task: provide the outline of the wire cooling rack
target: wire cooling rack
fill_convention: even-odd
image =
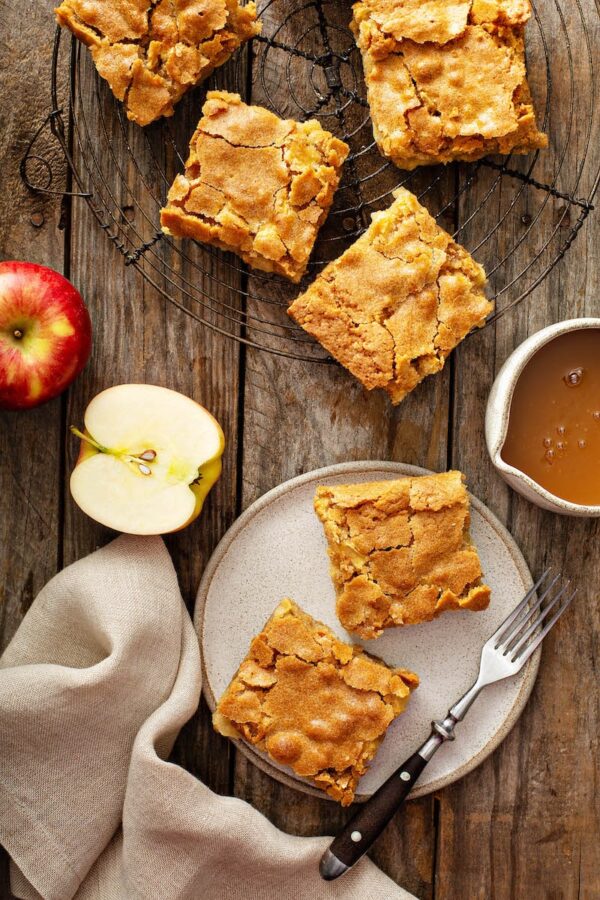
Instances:
[[[379,154],[373,139],[359,53],[348,27],[350,8],[346,0],[263,0],[258,4],[264,32],[176,106],[175,116],[143,129],[129,123],[104,81],[97,76],[87,50],[57,28],[53,53],[50,114],[31,142],[20,168],[23,179],[32,190],[84,198],[102,230],[122,254],[125,266],[134,266],[164,297],[199,323],[248,345],[293,358],[329,362],[322,349],[290,321],[286,307],[327,262],[340,254],[367,226],[372,212],[390,204],[392,191],[401,184],[412,190],[429,210],[485,266],[496,305],[495,320],[529,296],[568,249],[591,210],[600,177],[594,35],[600,23],[600,14],[594,0],[538,0],[526,33],[529,75],[541,128],[550,134],[550,148],[525,157],[494,157],[475,163],[401,171]],[[302,286],[293,286],[280,277],[250,270],[235,256],[191,241],[177,241],[160,233],[159,212],[175,174],[182,170],[206,88],[228,88],[284,117],[314,118],[350,145],[351,151],[330,215],[321,232]],[[55,141],[67,161],[67,184],[57,188]]]

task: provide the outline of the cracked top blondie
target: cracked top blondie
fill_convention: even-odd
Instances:
[[[390,723],[406,706],[411,690],[417,687],[419,680],[414,673],[400,669],[392,669],[357,646],[341,642],[329,628],[302,611],[292,600],[285,599],[278,606],[260,634],[253,639],[249,652],[218,704],[213,719],[215,729],[226,736],[245,739],[268,753],[277,763],[290,766],[297,775],[307,778],[344,806],[352,802],[358,781],[375,755]]]
[[[367,639],[377,637],[386,628],[429,621],[449,609],[483,610],[489,605],[490,589],[483,584],[480,561],[469,535],[469,501],[462,474],[456,470],[445,473],[380,482],[318,487],[315,498],[315,509],[323,524],[328,543],[332,577],[337,592],[337,613],[341,623],[347,630]]]
[[[257,269],[278,273],[297,283],[304,272],[319,229],[330,207],[341,176],[341,168],[349,150],[348,145],[329,134],[315,119],[301,123],[291,120],[283,120],[262,107],[246,105],[237,94],[215,91],[208,93],[201,120],[191,141],[185,173],[177,176],[169,192],[167,206],[160,212],[164,232],[177,236],[193,238],[239,254],[245,262]]]
[[[99,74],[106,79],[115,96],[124,103],[128,118],[143,127],[161,117],[172,115],[176,104],[185,92],[207,77],[217,67],[224,63],[242,43],[260,32],[254,1],[242,6],[236,0],[64,0],[55,11],[59,24],[69,28],[75,36],[88,46]]]
[[[384,388],[394,403],[398,403],[425,377],[442,369],[447,355],[473,327],[481,327],[493,307],[484,295],[485,273],[480,265],[442,229],[409,191],[401,187],[394,192],[395,201],[386,211],[373,213],[371,226],[344,254],[326,267],[309,288],[292,303],[288,311],[293,318],[361,381],[367,389]]]
[[[525,153],[547,146],[547,136],[538,130],[526,75],[524,43],[524,26],[531,14],[530,0],[393,0],[362,0],[354,5],[352,27],[362,54],[374,135],[380,151],[406,170],[421,165],[446,163],[454,159],[474,160],[491,153]]]

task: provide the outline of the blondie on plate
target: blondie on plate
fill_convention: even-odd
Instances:
[[[469,537],[469,499],[460,471],[380,482],[318,487],[315,499],[315,509],[323,524],[328,543],[332,577],[337,592],[337,613],[343,627],[363,638],[375,638],[386,628],[428,621],[449,609],[483,610],[489,605],[490,589],[482,583],[482,573],[478,554]]]
[[[246,105],[237,94],[215,91],[208,93],[201,120],[191,141],[185,173],[177,176],[169,192],[167,206],[160,212],[163,231],[174,236],[191,238],[237,253],[247,263],[255,268],[280,274],[295,282],[299,281],[306,268],[319,229],[325,219],[341,176],[341,168],[349,150],[347,145],[322,128],[315,119],[301,123],[291,120],[283,120],[262,107]]]
[[[353,6],[354,17],[352,25],[362,57],[375,139],[381,152],[403,169],[412,169],[420,165],[446,163],[454,159],[474,160],[491,153],[525,153],[547,146],[547,136],[538,130],[526,74],[524,42],[524,27],[531,14],[530,0],[361,0]]]
[[[453,241],[409,191],[401,187],[394,192],[395,200],[387,210],[374,213],[370,227],[344,254],[325,268],[308,289],[290,305],[289,314],[369,389],[384,388],[396,405],[425,377],[442,369],[448,354],[473,328],[482,326],[493,307],[484,295],[485,273],[463,247]]]
[[[352,802],[358,781],[375,755],[392,720],[404,710],[411,692],[420,681],[414,673],[400,669],[392,669],[357,646],[341,642],[329,628],[302,611],[292,600],[285,599],[278,606],[260,634],[253,639],[249,652],[218,704],[213,719],[215,730],[228,737],[243,738],[267,753],[277,763],[291,767],[296,774],[308,779],[344,806]]]
[[[124,103],[128,118],[142,126],[147,125],[160,117],[172,115],[176,104],[187,91],[203,80],[218,66],[222,65],[242,43],[260,32],[254,1],[242,6],[235,0],[64,0],[55,11],[59,24],[69,28],[90,50],[99,74],[106,79],[115,96]]]

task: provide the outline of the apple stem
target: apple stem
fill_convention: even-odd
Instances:
[[[85,434],[78,429],[74,426],[70,426],[70,429],[73,434],[97,449],[99,452],[106,453],[110,453],[110,451],[105,447],[101,445],[88,435]]]
[[[13,337],[17,340],[21,340],[24,336],[24,331],[18,328],[15,328],[13,332]]]

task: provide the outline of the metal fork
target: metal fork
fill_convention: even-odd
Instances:
[[[560,573],[552,577],[537,599],[533,599],[537,591],[552,573],[548,568],[536,583],[483,646],[479,674],[476,681],[460,700],[452,706],[443,720],[432,722],[432,734],[425,742],[371,797],[358,811],[326,850],[320,862],[320,875],[326,880],[336,879],[350,869],[367,851],[405,800],[428,762],[442,744],[455,739],[454,730],[457,723],[461,721],[483,688],[519,672],[572,601],[576,593],[568,580],[564,584]]]

